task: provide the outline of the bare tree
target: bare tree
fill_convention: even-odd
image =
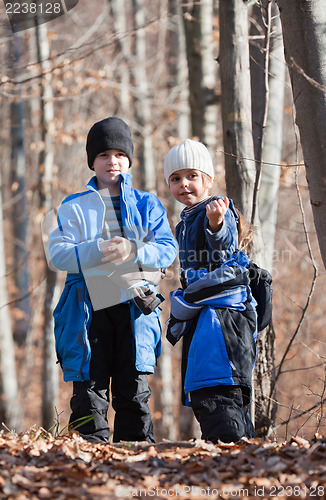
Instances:
[[[226,185],[228,195],[233,198],[236,205],[249,221],[251,216],[255,170],[251,112],[251,98],[249,62],[248,25],[248,13],[246,3],[241,0],[220,0],[219,4],[220,26],[220,52],[219,56],[222,98],[223,143],[224,141]]]
[[[53,160],[52,131],[54,119],[53,101],[52,100],[51,73],[47,71],[49,68],[49,47],[46,24],[42,24],[36,27],[35,33],[38,56],[38,60],[44,74],[40,87],[41,94],[40,98],[41,102],[40,108],[41,112],[41,135],[43,147],[39,157],[39,185],[40,209],[43,214],[49,213],[53,209],[52,190]],[[44,350],[43,371],[42,412],[42,424],[44,428],[49,429],[53,426],[56,417],[55,408],[57,404],[58,394],[58,369],[56,363],[53,328],[53,319],[52,315],[55,289],[57,278],[56,273],[49,268],[44,259],[46,281],[45,298],[44,302],[43,345]]]
[[[261,179],[258,197],[259,216],[266,253],[265,265],[271,272],[273,265],[273,257],[275,238],[279,185],[281,167],[283,132],[283,111],[285,80],[285,63],[283,53],[282,31],[277,6],[273,0],[270,12],[265,8],[255,5],[253,9],[253,18],[251,32],[251,74],[253,133],[256,161],[260,149],[261,151]],[[270,30],[267,34],[267,16],[270,16]],[[263,124],[264,109],[267,109],[266,123]],[[269,35],[270,41],[265,41]]]
[[[0,390],[1,399],[0,402],[0,417],[7,427],[16,431],[21,431],[21,411],[18,393],[18,387],[16,371],[15,352],[12,331],[10,312],[8,302],[6,275],[5,253],[4,234],[2,200],[2,190],[0,190],[0,274],[2,282],[0,288]],[[0,185],[1,183],[1,172],[0,174]]]
[[[16,341],[20,343],[25,342],[30,318],[30,308],[28,291],[29,287],[27,243],[27,225],[26,192],[25,180],[26,172],[26,155],[24,141],[24,104],[20,97],[20,90],[18,87],[18,94],[11,104],[10,108],[11,126],[11,159],[10,178],[13,195],[11,214],[11,219],[13,227],[14,269],[13,275],[19,301],[17,304],[20,310],[21,314],[19,318],[15,320],[14,335]],[[18,75],[22,65],[23,47],[23,36],[16,33],[10,37],[9,52],[9,59],[13,69],[13,74]]]
[[[201,2],[201,14],[200,18],[201,32],[201,51],[203,74],[202,86],[204,95],[204,102],[205,106],[203,110],[204,119],[203,130],[203,139],[213,157],[215,153],[217,132],[217,106],[219,99],[216,88],[217,84],[217,75],[218,65],[216,60],[217,56],[216,43],[213,36],[214,12],[215,0],[205,0]]]
[[[135,55],[136,63],[134,67],[134,71],[135,85],[137,89],[138,97],[136,101],[136,112],[140,130],[140,134],[142,138],[142,151],[140,161],[140,168],[143,175],[142,183],[144,189],[156,192],[156,180],[154,159],[152,133],[152,119],[151,102],[149,92],[149,86],[147,72],[146,32],[144,27],[145,25],[145,12],[144,0],[133,0],[136,30],[135,39]]]
[[[265,129],[268,122],[269,83],[268,79],[269,71],[271,16],[271,3],[267,2],[269,7],[263,27],[263,50],[261,60],[261,89],[255,93],[255,100],[260,98],[260,117],[254,116],[257,120],[256,161],[255,160],[252,124],[251,84],[250,79],[248,29],[248,6],[241,0],[220,0],[220,68],[222,91],[222,111],[224,148],[226,155],[225,162],[227,191],[246,218],[252,222],[256,227],[252,258],[261,266],[265,268],[265,253],[258,211],[256,208],[261,178],[262,159]],[[270,404],[271,389],[274,385],[274,333],[272,327],[259,334],[257,341],[257,358],[254,384],[255,394],[256,411],[252,408],[252,415],[253,421],[256,413],[256,430],[258,434],[265,435],[274,417],[273,410]]]
[[[200,20],[201,2],[183,6],[185,36],[186,42],[186,50],[188,66],[189,98],[191,114],[191,123],[192,135],[197,137],[203,141],[204,117],[204,111],[205,107],[204,96],[202,89],[203,72],[201,54],[201,29]]]
[[[289,69],[296,114],[296,120],[300,133],[300,137],[306,170],[306,175],[310,194],[310,198],[319,245],[323,261],[326,267],[326,188],[325,184],[326,174],[326,41],[325,33],[326,17],[325,1],[321,0],[277,0],[280,11],[283,33],[285,56]]]
[[[272,272],[278,202],[278,196],[282,151],[283,111],[285,76],[285,66],[283,56],[283,49],[281,28],[277,8],[274,1],[267,0],[253,7],[251,30],[251,78],[253,133],[255,149],[255,157],[258,168],[256,176],[256,202],[265,250],[265,266]],[[265,331],[261,333],[257,341],[258,358],[259,362],[255,371],[256,399],[256,429],[259,434],[266,434],[275,421],[276,411],[274,392],[275,386],[275,353],[274,330],[271,324]]]
[[[183,12],[188,68],[189,98],[191,117],[191,128],[192,136],[197,137],[206,144],[212,154],[216,145],[217,98],[215,90],[217,77],[217,72],[216,55],[214,58],[214,52],[215,46],[212,33],[213,33],[214,0],[202,0],[204,1],[187,3],[183,5]]]
[[[119,94],[120,107],[123,116],[124,116],[126,120],[130,113],[130,104],[131,100],[130,89],[131,82],[130,81],[131,50],[130,39],[127,35],[126,37],[127,31],[126,7],[125,2],[119,2],[119,0],[109,0],[114,21],[114,28],[115,28],[119,43],[119,57],[121,60],[118,69],[120,81]]]

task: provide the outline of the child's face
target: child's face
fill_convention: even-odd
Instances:
[[[203,200],[209,196],[209,192],[213,182],[210,178],[205,179],[201,171],[190,169],[183,169],[173,173],[169,179],[169,186],[172,194],[175,199],[187,206],[191,206]]]
[[[112,187],[118,185],[119,177],[120,173],[127,173],[129,166],[129,159],[126,154],[118,150],[110,149],[100,153],[96,156],[93,164],[93,168],[95,172],[97,178],[98,190]]]

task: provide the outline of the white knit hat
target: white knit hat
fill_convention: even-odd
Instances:
[[[205,173],[214,179],[214,170],[211,155],[205,145],[200,142],[190,139],[186,139],[182,144],[174,146],[167,154],[164,161],[164,174],[167,184],[169,184],[169,177],[176,171],[184,169],[191,169],[198,170]]]

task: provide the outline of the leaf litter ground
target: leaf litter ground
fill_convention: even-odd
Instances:
[[[243,440],[235,444],[222,444],[215,445],[199,440],[172,442],[147,443],[91,444],[84,440],[76,433],[67,436],[55,438],[41,428],[33,428],[24,434],[0,432],[0,499],[77,499],[156,498],[180,498],[194,500],[205,498],[326,498],[326,438],[319,436],[310,441],[297,437],[282,443],[268,442],[257,439]]]

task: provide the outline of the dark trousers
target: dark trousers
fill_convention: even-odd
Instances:
[[[215,443],[219,440],[223,442],[237,442],[243,437],[251,438],[255,437],[253,425],[250,418],[248,406],[249,399],[243,392],[240,386],[216,386],[218,387],[203,388],[190,393],[192,408],[201,428],[202,435],[202,439]]]
[[[110,384],[112,397],[112,406],[115,411],[113,441],[143,441],[154,442],[152,421],[148,402],[151,392],[148,384],[147,375],[136,370],[133,352],[133,336],[131,328],[130,310],[128,304],[118,304],[118,305],[97,311],[92,311],[92,321],[90,326],[89,337],[91,347],[90,380],[83,382],[73,382],[73,395],[70,403],[72,411],[70,419],[70,427],[75,429],[87,440],[93,442],[107,442],[110,434],[107,417],[110,398]],[[80,426],[77,420],[84,417],[92,417],[89,421]]]

